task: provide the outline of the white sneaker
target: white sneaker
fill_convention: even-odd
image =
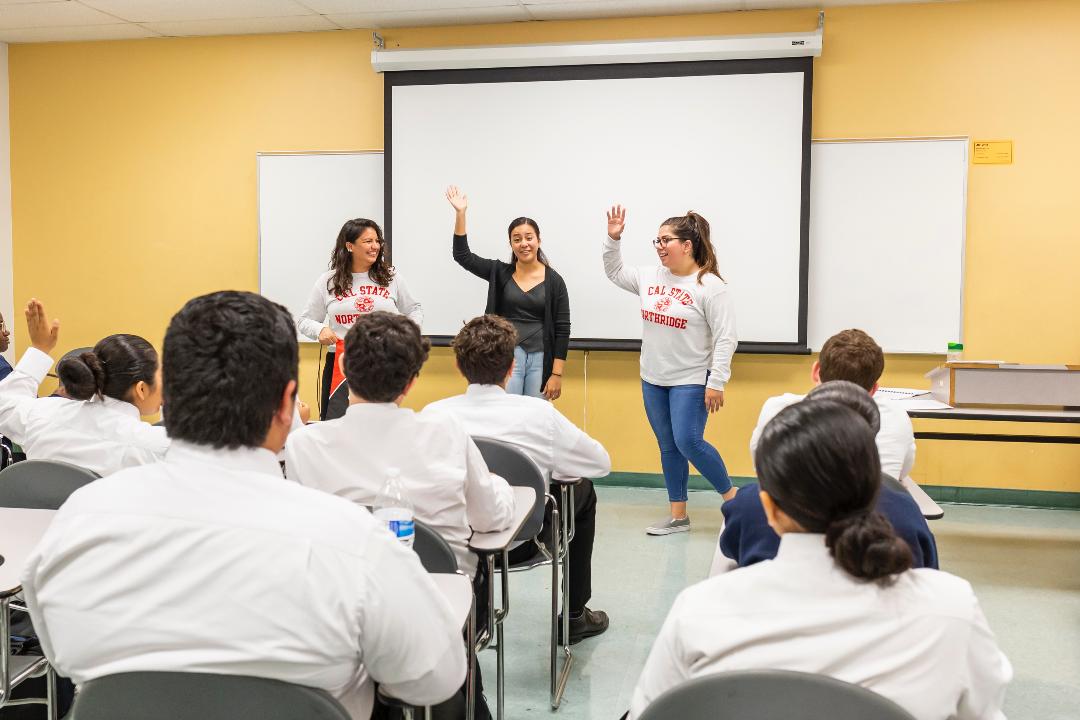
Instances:
[[[689,516],[680,519],[676,519],[670,516],[662,520],[647,527],[646,534],[658,536],[690,531],[690,521]]]

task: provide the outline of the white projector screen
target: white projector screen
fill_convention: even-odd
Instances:
[[[636,347],[641,338],[637,298],[613,286],[604,275],[601,254],[606,209],[616,202],[629,208],[623,241],[624,261],[635,266],[658,263],[651,242],[663,220],[693,209],[710,221],[721,270],[734,297],[741,351],[805,352],[809,192],[811,58],[796,59],[391,73],[386,75],[386,215],[393,262],[425,307],[424,333],[438,340],[456,333],[464,321],[484,312],[487,284],[456,265],[451,257],[453,213],[443,194],[447,185],[458,185],[469,195],[468,232],[472,250],[483,257],[510,258],[506,227],[513,218],[527,215],[539,223],[543,248],[552,265],[566,280],[570,297],[574,348]]]

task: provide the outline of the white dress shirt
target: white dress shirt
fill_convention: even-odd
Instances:
[[[81,401],[58,397],[37,398],[38,388],[53,363],[51,356],[31,347],[24,354],[11,374],[0,383],[0,433],[22,446],[29,459],[59,460],[83,467],[105,476],[126,468],[155,462],[161,459],[170,444],[165,428],[152,426],[141,420],[138,408],[130,403],[107,397]]]
[[[909,476],[914,464],[916,449],[912,423],[906,411],[893,401],[874,397],[880,416],[880,428],[876,436],[876,443],[883,473],[899,481]],[[757,424],[752,433],[750,444],[751,459],[753,460],[760,437],[767,423],[783,409],[804,399],[805,395],[787,393],[767,399],[762,407]]]
[[[395,696],[421,705],[445,700],[462,685],[466,663],[460,632],[448,605],[416,558],[359,506],[284,480],[273,454],[265,449],[216,450],[177,441],[161,463],[126,470],[81,488],[63,505],[24,569],[23,584],[35,628],[54,667],[77,683],[117,673],[140,671],[185,671],[266,677],[327,690],[341,701],[355,720],[368,719],[373,705],[373,681],[386,685]]]
[[[684,590],[676,599],[645,664],[632,697],[630,718],[637,718],[658,695],[692,678],[735,670],[776,669],[825,674],[869,689],[898,703],[919,720],[1001,720],[1005,688],[1012,676],[1011,666],[999,648],[968,582],[939,570],[920,569],[903,572],[892,587],[858,581],[836,566],[820,534],[788,533],[782,536],[777,557],[706,580]]]
[[[501,386],[470,384],[464,394],[431,403],[423,411],[448,413],[460,419],[465,429],[472,437],[498,440],[518,447],[533,459],[548,478],[596,478],[608,475],[611,470],[611,459],[603,446],[580,429],[559,412],[550,402],[537,398],[507,393]]]
[[[414,507],[415,517],[433,528],[453,547],[460,570],[473,577],[478,557],[467,548],[472,531],[485,532],[506,529],[513,520],[514,500],[512,488],[501,478],[490,473],[479,451],[458,421],[448,417],[415,412],[392,403],[354,403],[342,418],[311,424],[290,435],[286,449],[286,471],[290,480],[369,506],[374,504],[391,468],[400,469],[402,483]]]

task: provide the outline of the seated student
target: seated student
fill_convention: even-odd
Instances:
[[[164,342],[164,392],[173,444],[161,463],[125,470],[81,488],[64,504],[25,567],[22,583],[44,649],[58,671],[80,683],[103,676],[136,671],[200,672],[258,676],[325,689],[342,702],[354,720],[371,717],[376,682],[407,703],[432,704],[453,695],[465,677],[466,663],[458,624],[414,553],[402,547],[363,507],[283,480],[274,454],[282,447],[294,416],[298,355],[294,323],[286,309],[252,293],[220,292],[190,300],[171,321]]]
[[[874,396],[884,369],[884,355],[882,350],[870,336],[857,328],[839,332],[828,339],[822,347],[818,360],[812,365],[811,376],[814,385],[833,380],[844,380],[855,383]],[[876,437],[883,473],[899,481],[909,475],[915,461],[915,445],[912,424],[905,410],[893,402],[875,397],[880,413],[880,429]],[[803,399],[803,395],[786,393],[768,399],[762,407],[757,425],[751,435],[750,448],[753,457],[760,436],[767,423],[782,409]]]
[[[872,506],[882,478],[873,431],[852,409],[833,401],[809,400],[784,409],[764,428],[756,456],[762,499],[768,522],[782,539],[776,558],[695,584],[678,595],[649,655],[632,696],[630,718],[637,718],[658,695],[692,678],[735,670],[773,669],[820,673],[862,686],[896,702],[919,720],[1001,720],[1005,687],[1013,676],[1010,664],[997,645],[970,585],[958,577],[933,569],[911,569],[910,550]]]
[[[86,468],[104,476],[125,468],[155,462],[163,456],[169,444],[165,429],[143,422],[139,417],[157,413],[162,406],[161,372],[156,351],[144,338],[128,334],[111,335],[97,343],[92,351],[61,361],[56,370],[67,396],[37,398],[38,387],[53,363],[49,356],[58,342],[59,321],[50,322],[40,301],[32,300],[27,305],[28,336],[31,344],[9,376],[0,382],[0,433],[22,446],[28,459],[60,460]]]
[[[781,541],[769,525],[763,508],[758,485],[754,483],[741,487],[733,499],[722,506],[725,521],[719,542],[719,551],[742,567],[775,557]],[[875,509],[889,521],[899,537],[907,543],[912,553],[913,567],[938,568],[936,542],[925,518],[913,498],[897,481],[882,473],[882,486],[875,502]],[[876,434],[879,429],[879,413],[877,405],[861,386],[845,381],[830,381],[813,388],[804,401],[818,399],[835,401],[847,406],[858,413]]]
[[[498,440],[518,447],[532,458],[548,477],[585,478],[574,489],[576,534],[570,545],[569,607],[570,644],[604,632],[609,625],[608,614],[585,607],[591,596],[591,561],[595,530],[596,495],[590,477],[603,477],[611,471],[610,457],[602,445],[579,429],[549,403],[538,398],[509,394],[505,390],[513,371],[517,332],[509,321],[494,315],[485,315],[469,321],[452,341],[457,367],[469,383],[465,394],[431,403],[424,412],[447,412],[459,418],[472,437]],[[535,552],[531,542],[510,552],[510,562],[527,559]]]
[[[345,337],[344,371],[349,383],[350,404],[344,417],[310,425],[292,434],[286,447],[286,474],[291,480],[371,507],[393,467],[399,469],[402,483],[414,507],[415,517],[434,528],[453,548],[460,569],[472,578],[477,570],[477,556],[468,549],[470,533],[506,529],[513,519],[514,503],[513,491],[503,479],[491,474],[478,450],[458,421],[401,407],[428,355],[429,345],[416,324],[404,315],[378,311],[359,316]]]

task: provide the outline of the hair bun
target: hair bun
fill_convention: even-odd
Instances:
[[[913,561],[910,547],[897,536],[888,520],[876,511],[869,510],[855,513],[833,520],[826,529],[826,543],[837,563],[847,572],[857,578],[870,581],[888,582],[896,575],[910,568]]]
[[[62,360],[57,367],[57,375],[68,397],[77,400],[88,400],[101,393],[105,383],[106,376],[103,364],[94,352],[86,352],[75,357]]]

